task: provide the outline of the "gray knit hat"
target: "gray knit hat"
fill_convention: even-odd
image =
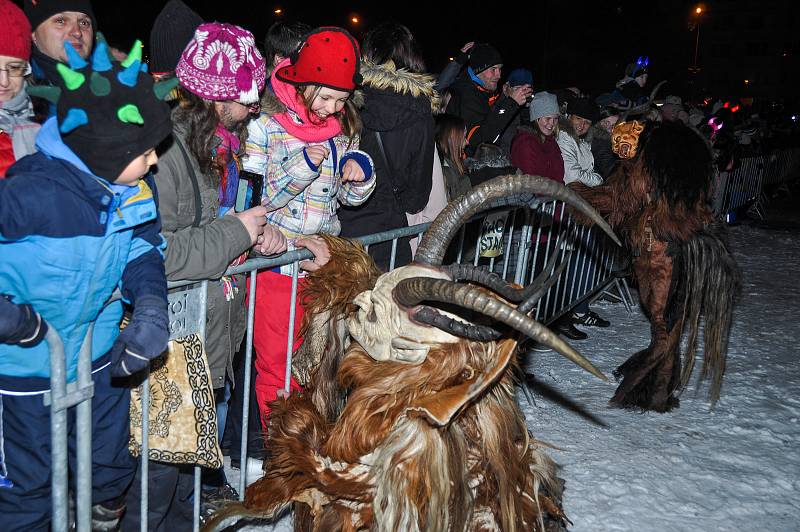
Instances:
[[[546,91],[542,91],[534,94],[533,98],[530,104],[530,118],[532,122],[544,116],[557,115],[559,114],[559,108],[557,99],[555,95]]]

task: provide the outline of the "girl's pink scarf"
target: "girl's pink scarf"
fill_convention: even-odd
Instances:
[[[276,66],[271,76],[271,83],[274,94],[286,107],[296,114],[303,123],[298,123],[289,111],[273,115],[276,121],[292,136],[306,142],[322,142],[332,138],[341,133],[341,125],[335,116],[329,116],[321,124],[319,118],[315,116],[313,120],[298,94],[294,85],[279,80],[276,76],[278,70],[290,64],[290,60],[286,59]]]

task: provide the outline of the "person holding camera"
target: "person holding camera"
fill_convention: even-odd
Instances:
[[[520,106],[524,105],[533,92],[530,84],[522,84],[508,88],[507,93],[497,92],[502,73],[503,60],[499,52],[491,44],[477,43],[469,49],[469,60],[467,68],[449,89],[451,95],[446,112],[460,117],[465,121],[467,128],[467,152],[470,156],[481,143],[496,143],[516,114]]]

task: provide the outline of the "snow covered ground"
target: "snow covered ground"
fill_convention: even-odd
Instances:
[[[800,530],[800,363],[797,350],[797,316],[800,291],[797,272],[800,253],[799,232],[773,231],[742,226],[731,228],[731,244],[743,273],[743,294],[734,318],[722,396],[714,411],[709,409],[705,386],[696,395],[697,381],[682,395],[680,408],[666,414],[632,412],[607,407],[615,386],[600,381],[551,353],[538,353],[528,366],[536,375],[531,381],[537,406],[522,402],[533,435],[561,449],[551,454],[563,468],[561,474],[566,481],[564,507],[573,524],[571,531],[727,531],[742,530],[781,531]],[[649,339],[648,322],[638,310],[628,315],[622,306],[597,304],[594,309],[613,323],[609,329],[591,329],[589,340],[572,343],[607,375],[634,352],[646,347]]]
[[[797,271],[800,254],[800,230],[770,230],[744,226],[731,228],[731,243],[743,273],[743,296],[735,314],[722,397],[715,410],[710,410],[704,386],[697,395],[697,381],[682,395],[680,408],[667,414],[641,413],[610,408],[606,404],[615,389],[552,353],[536,353],[527,362],[535,405],[530,405],[523,394],[519,398],[534,436],[559,448],[550,453],[562,467],[561,476],[565,479],[564,508],[572,522],[571,531],[726,531],[751,530],[784,532],[800,529],[800,363],[797,359],[798,315],[800,296]],[[637,308],[629,315],[621,304],[596,303],[593,308],[613,323],[609,329],[588,329],[590,339],[572,343],[610,378],[612,370],[634,352],[645,347],[649,339],[648,323]],[[273,529],[280,531],[291,530],[289,517]],[[238,470],[230,478],[238,483]]]

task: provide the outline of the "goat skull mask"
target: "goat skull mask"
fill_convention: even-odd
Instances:
[[[438,279],[450,280],[449,275],[432,267],[414,264],[398,268],[379,277],[373,289],[362,292],[353,301],[359,310],[348,319],[347,326],[350,334],[366,351],[376,361],[391,361],[415,364],[424,361],[431,347],[437,344],[458,342],[459,338],[434,327],[416,323],[409,318],[409,309],[404,308],[396,302],[393,296],[393,290],[401,280],[416,277],[428,277]]]

